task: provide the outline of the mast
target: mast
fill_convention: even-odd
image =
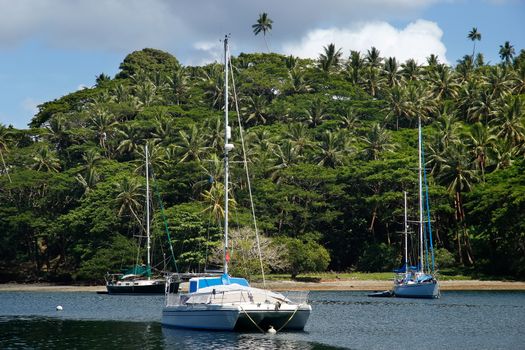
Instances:
[[[404,251],[405,259],[405,273],[408,273],[408,233],[407,214],[407,193],[408,192],[404,191],[404,223],[405,243],[404,241],[405,247],[405,253]]]
[[[149,157],[148,146],[146,143],[145,147],[146,167],[146,224],[147,246],[147,271],[148,279],[150,279],[151,259],[150,252],[151,248],[150,231],[150,206],[149,181]]]
[[[228,265],[230,258],[228,248],[228,229],[229,203],[229,165],[228,154],[233,148],[233,144],[229,143],[231,136],[231,131],[228,120],[228,68],[229,56],[228,35],[226,35],[224,41],[224,52],[225,74],[224,100],[225,122],[224,120],[225,125],[224,166],[225,170],[224,183],[224,197],[225,201],[224,208],[224,268],[224,274],[228,275]]]
[[[419,221],[420,255],[420,271],[424,274],[424,263],[423,240],[423,201],[422,178],[422,139],[421,120],[421,116],[418,119],[418,161],[419,191]]]

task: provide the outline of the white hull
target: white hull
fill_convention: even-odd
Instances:
[[[311,312],[311,306],[307,305],[282,305],[279,310],[275,310],[274,305],[260,305],[248,303],[247,304],[229,305],[216,305],[172,306],[164,307],[162,315],[162,325],[170,327],[193,329],[214,330],[232,331],[237,330],[260,330],[267,331],[270,325],[276,329],[291,330],[303,330]]]
[[[417,283],[402,283],[394,285],[394,294],[396,297],[415,298],[439,298],[439,285],[437,281],[431,281],[433,282]]]

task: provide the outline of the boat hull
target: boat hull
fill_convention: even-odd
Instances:
[[[274,310],[263,309],[259,306],[219,305],[199,305],[195,306],[176,306],[164,307],[162,315],[162,326],[181,328],[209,330],[236,331],[267,331],[271,325],[274,329],[291,330],[299,331],[304,329],[310,315],[311,307],[308,305],[297,306],[293,308]]]
[[[411,284],[407,283],[398,284],[394,286],[394,294],[396,297],[411,298],[439,298],[439,285],[437,281],[432,281],[434,282],[416,283]]]
[[[191,329],[214,330],[232,331],[233,330],[241,312],[240,308],[235,306],[228,307],[224,306],[217,307],[213,305],[198,305],[193,307],[179,306],[164,307],[162,314],[162,320],[161,322],[163,326]]]
[[[166,285],[164,280],[140,280],[138,281],[133,281],[119,282],[115,283],[109,282],[105,285],[109,294],[164,294]],[[174,293],[178,292],[179,286],[179,282],[172,282],[170,285],[170,291]]]

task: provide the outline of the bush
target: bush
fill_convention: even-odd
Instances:
[[[357,265],[358,270],[366,272],[379,272],[390,271],[394,268],[397,258],[395,248],[384,243],[379,244],[373,244],[366,246],[361,256],[359,257],[358,266]]]
[[[456,266],[456,262],[453,254],[446,249],[444,248],[440,248],[435,250],[435,258],[436,268],[448,268]]]

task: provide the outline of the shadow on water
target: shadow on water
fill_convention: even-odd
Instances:
[[[42,317],[24,316],[8,317],[0,316],[0,349],[139,349],[143,350],[154,349],[196,349],[200,348],[213,349],[274,349],[293,350],[297,349],[316,350],[327,350],[336,348],[318,344],[281,338],[277,335],[271,335],[256,333],[214,332],[183,330],[161,327],[159,322],[140,322],[118,321],[72,320]]]

